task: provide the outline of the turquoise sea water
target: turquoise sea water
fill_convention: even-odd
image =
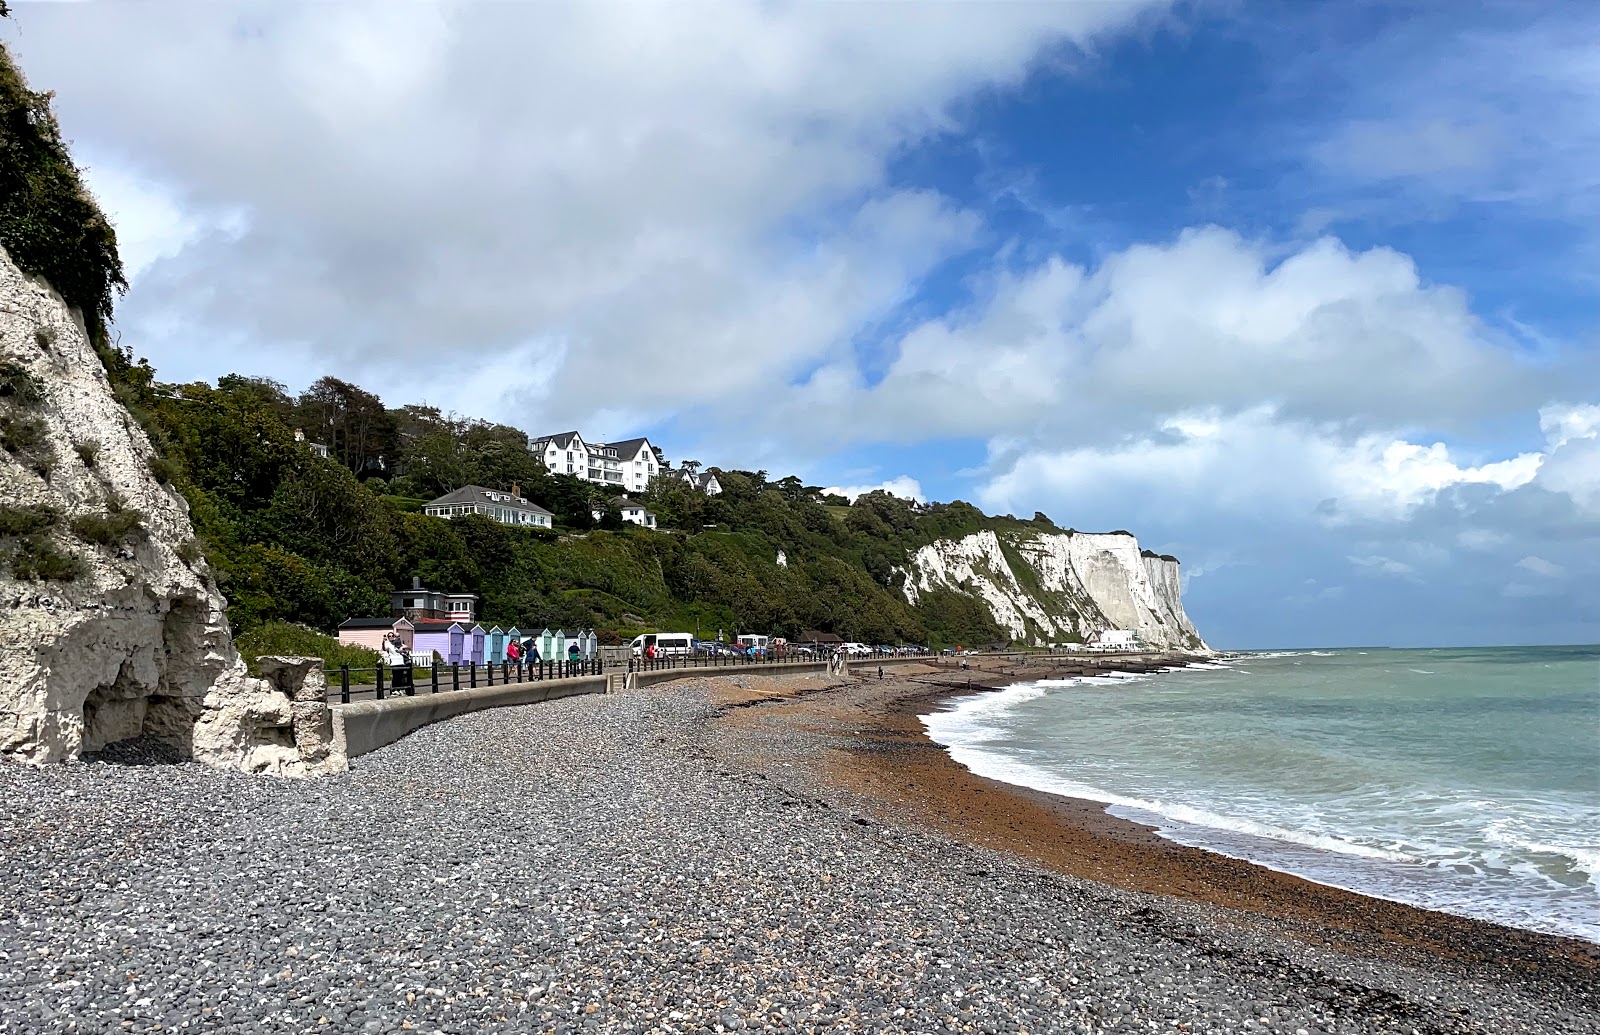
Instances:
[[[950,709],[925,717],[930,735],[981,776],[1106,803],[1119,816],[1154,824],[1169,838],[1347,889],[1514,926],[1600,941],[1600,647],[1265,652],[1147,677],[1044,681],[959,700]]]

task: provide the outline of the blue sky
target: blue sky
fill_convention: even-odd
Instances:
[[[1216,646],[1595,642],[1600,623],[1600,13],[1581,3],[1264,3],[1091,0],[1040,5],[509,5],[459,4],[19,5],[2,31],[37,88],[56,90],[59,116],[120,234],[134,281],[117,317],[122,337],[174,381],[259,372],[298,388],[325,372],[364,383],[395,404],[420,400],[542,432],[577,427],[596,437],[648,433],[674,457],[798,474],[819,485],[894,488],[1089,529],[1126,528],[1185,561],[1187,607]]]

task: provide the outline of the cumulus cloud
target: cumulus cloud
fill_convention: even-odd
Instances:
[[[1563,574],[1565,570],[1562,566],[1555,564],[1540,557],[1530,555],[1517,562],[1517,567],[1538,575],[1549,577],[1557,577]]]
[[[1529,412],[1544,403],[1566,357],[1533,361],[1518,355],[1474,314],[1461,291],[1425,282],[1409,258],[1385,247],[1354,252],[1332,237],[1290,250],[1212,226],[1185,231],[1165,244],[1138,245],[1112,255],[1092,271],[1055,258],[1018,270],[1001,267],[974,288],[978,297],[968,308],[914,326],[896,342],[894,361],[875,384],[848,358],[823,366],[808,378],[792,407],[771,411],[769,420],[793,421],[800,411],[815,416],[801,431],[815,437],[868,435],[891,439],[970,435],[1109,442],[1185,411],[1210,408],[1232,415],[1268,405],[1282,420],[1341,424],[1355,431],[1423,427],[1439,433],[1466,431],[1488,416]]]
[[[584,423],[602,396],[644,425],[674,410],[768,386],[846,349],[853,333],[903,298],[924,272],[973,238],[977,218],[933,193],[889,186],[885,166],[900,149],[957,125],[956,104],[977,90],[1015,82],[1035,64],[1131,24],[1153,2],[1121,0],[993,7],[724,4],[714,7],[440,3],[50,6],[18,12],[15,48],[32,79],[55,90],[64,125],[94,158],[92,175],[133,246],[137,280],[118,318],[126,341],[175,377],[216,376],[225,360],[298,384],[329,370],[404,399],[416,397],[541,429]],[[456,377],[463,368],[496,366],[495,390],[485,394]],[[523,355],[549,341],[566,343],[565,354]]]
[[[920,484],[916,479],[903,475],[875,485],[864,485],[840,487],[836,486],[823,489],[825,493],[840,495],[848,498],[853,502],[859,495],[875,491],[885,491],[895,496],[920,502],[926,502],[926,497]]]

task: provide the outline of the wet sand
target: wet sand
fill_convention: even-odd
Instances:
[[[1382,900],[1334,888],[1163,839],[1153,829],[1109,815],[1103,804],[1044,793],[976,776],[927,738],[920,717],[955,697],[1046,674],[1037,664],[1021,670],[1005,663],[980,659],[971,672],[918,666],[889,670],[881,683],[874,675],[823,691],[787,691],[780,685],[729,690],[724,723],[758,743],[768,739],[784,765],[804,765],[819,782],[845,794],[886,822],[910,822],[962,841],[1012,853],[1057,872],[1135,891],[1166,895],[1220,907],[1247,923],[1264,924],[1283,936],[1343,952],[1423,965],[1454,961],[1481,978],[1530,978],[1566,985],[1587,1002],[1600,990],[1600,944],[1533,933]],[[800,758],[778,734],[787,728],[822,736],[825,749]]]

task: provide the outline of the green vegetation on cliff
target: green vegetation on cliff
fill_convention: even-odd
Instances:
[[[105,327],[111,320],[114,295],[126,288],[113,228],[84,187],[50,109],[51,95],[30,90],[7,50],[0,45],[0,242],[21,270],[45,278],[69,304],[80,310],[96,347],[105,348]],[[0,4],[0,18],[6,15],[4,4]]]
[[[792,477],[773,482],[762,472],[721,472],[722,495],[707,498],[676,479],[659,479],[645,498],[661,530],[595,528],[591,513],[608,494],[601,486],[548,473],[516,428],[450,419],[426,407],[385,408],[375,395],[327,378],[295,397],[274,382],[233,375],[211,385],[160,386],[142,366],[117,376],[121,393],[141,414],[162,455],[163,471],[187,496],[195,525],[241,635],[282,620],[330,632],[344,618],[388,613],[390,588],[416,577],[439,589],[477,593],[483,622],[527,628],[589,626],[620,638],[644,628],[683,629],[709,636],[754,630],[792,636],[813,628],[871,642],[978,642],[1004,638],[981,603],[952,592],[933,593],[913,608],[899,591],[908,552],[940,537],[966,535],[989,520],[966,503],[921,507],[879,492],[846,507],[825,503],[821,491]],[[558,530],[518,529],[476,515],[442,520],[418,513],[421,502],[466,484],[513,488],[557,513]],[[297,428],[331,447],[325,459],[294,437]]]

